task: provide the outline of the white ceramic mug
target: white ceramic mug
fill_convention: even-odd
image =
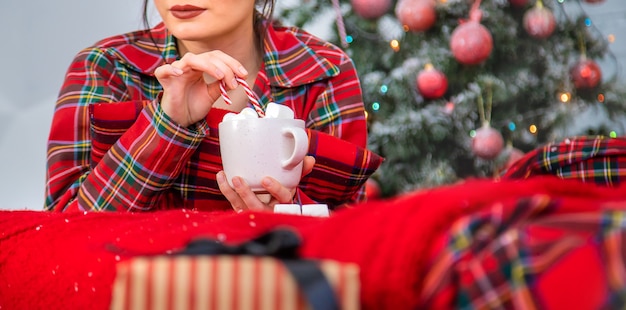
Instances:
[[[302,161],[308,151],[308,137],[304,128],[304,121],[299,119],[269,118],[248,118],[246,119],[234,119],[223,121],[219,124],[219,131],[220,149],[224,172],[230,185],[232,186],[232,178],[236,176],[242,177],[254,192],[266,192],[260,182],[264,177],[269,176],[274,178],[284,186],[291,188],[297,187],[302,173]]]

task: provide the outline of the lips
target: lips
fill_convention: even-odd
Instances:
[[[171,15],[172,14],[175,18],[182,19],[188,19],[193,18],[201,14],[205,11],[205,9],[191,5],[177,5],[170,8]]]

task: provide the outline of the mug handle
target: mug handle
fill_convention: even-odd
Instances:
[[[287,127],[282,130],[283,135],[287,135],[292,136],[295,142],[293,151],[290,157],[282,161],[282,165],[283,169],[291,170],[301,163],[304,157],[308,151],[308,143],[309,145],[308,136],[304,129],[296,127]]]

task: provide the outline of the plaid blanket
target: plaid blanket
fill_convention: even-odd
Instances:
[[[360,305],[365,309],[610,309],[624,308],[626,293],[625,250],[623,244],[626,220],[626,186],[609,187],[550,177],[538,176],[522,180],[477,180],[415,192],[388,200],[367,202],[350,209],[338,211],[328,218],[266,213],[193,212],[176,210],[147,213],[97,212],[83,213],[58,213],[38,211],[0,211],[0,309],[60,309],[69,308],[108,309],[111,303],[111,291],[117,265],[141,255],[169,253],[185,246],[190,240],[200,237],[213,238],[227,243],[247,240],[276,227],[291,227],[301,235],[303,242],[299,252],[303,258],[324,259],[356,264],[360,271]]]
[[[539,175],[553,175],[563,179],[574,179],[609,186],[619,185],[626,176],[626,137],[610,138],[603,136],[582,136],[568,138],[561,141],[550,143],[533,150],[517,161],[502,175],[502,179],[521,179]]]

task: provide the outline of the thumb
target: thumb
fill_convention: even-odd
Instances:
[[[307,156],[309,155],[305,156],[303,160],[303,164],[302,177],[306,176],[307,175],[312,171],[316,161],[314,157],[312,156]]]

